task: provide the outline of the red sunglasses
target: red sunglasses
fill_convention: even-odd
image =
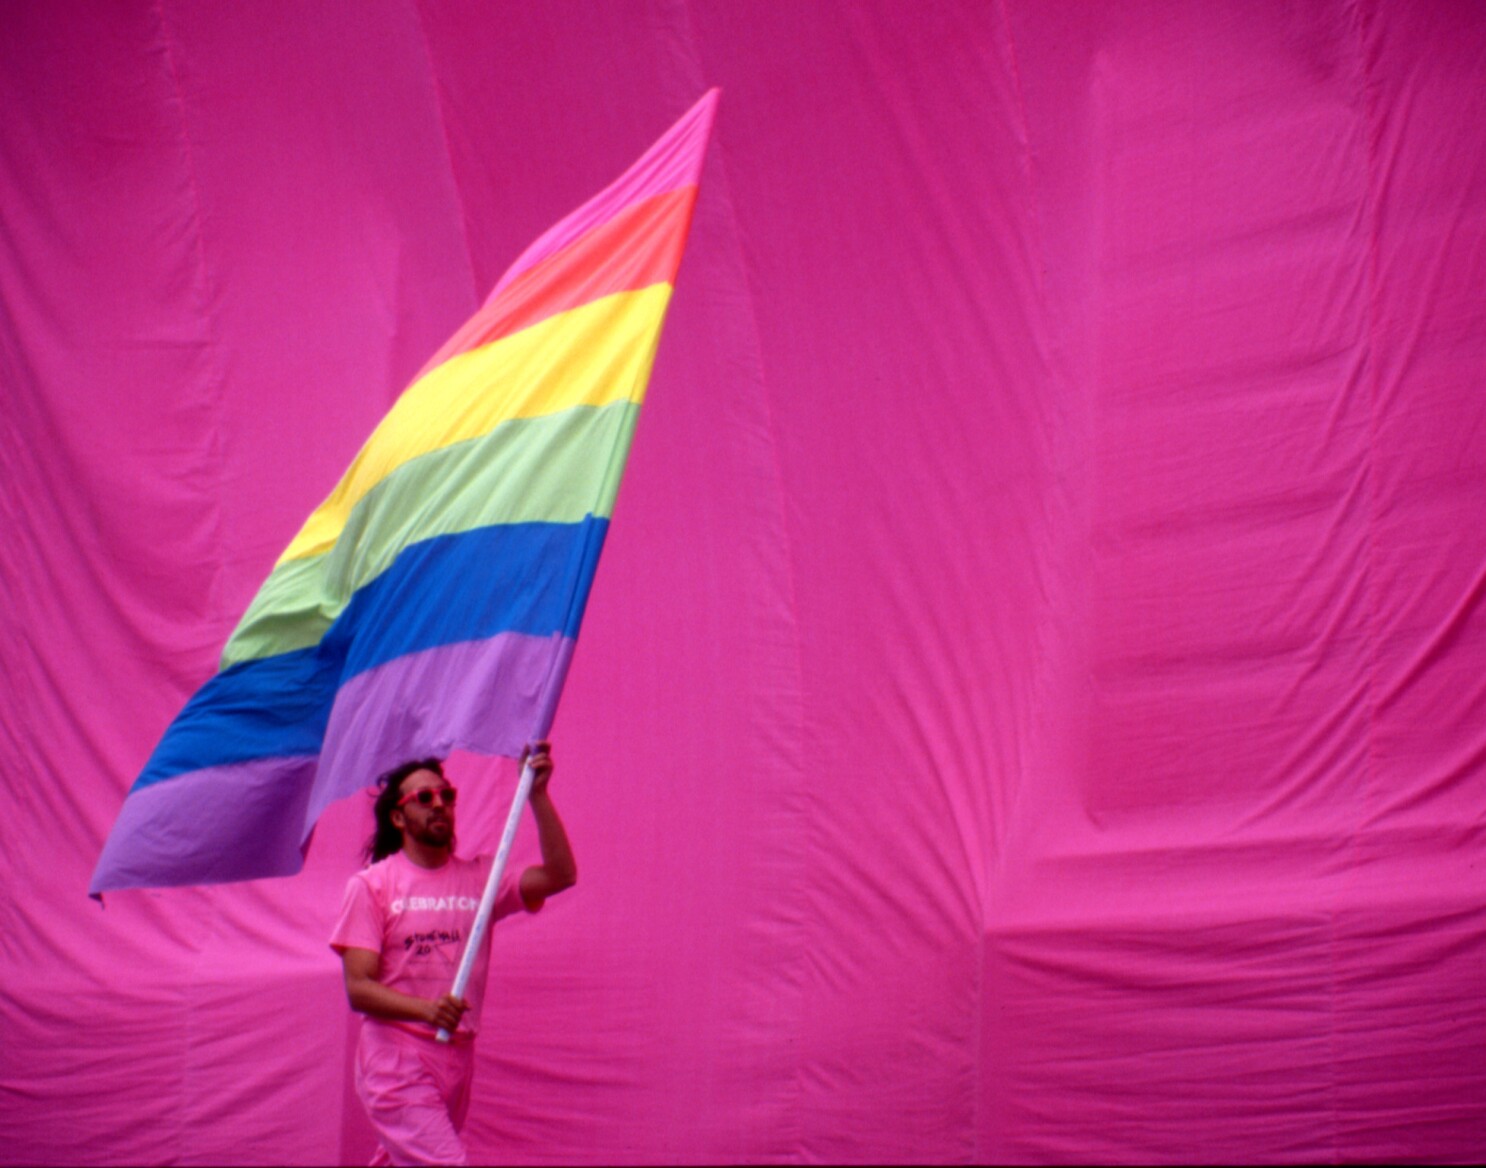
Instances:
[[[446,786],[441,788],[424,788],[408,793],[401,798],[397,805],[400,809],[415,800],[423,807],[432,807],[437,799],[440,806],[452,808],[456,803],[457,790],[451,786]]]

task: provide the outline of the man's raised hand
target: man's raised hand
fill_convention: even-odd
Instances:
[[[534,775],[531,789],[535,793],[546,789],[554,768],[554,764],[550,754],[550,743],[544,740],[529,745],[522,753],[521,763],[531,766]]]

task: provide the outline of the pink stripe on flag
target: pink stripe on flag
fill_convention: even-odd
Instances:
[[[653,147],[615,182],[542,235],[519,256],[492,290],[487,305],[522,273],[566,247],[634,203],[699,181],[720,90],[710,89]]]

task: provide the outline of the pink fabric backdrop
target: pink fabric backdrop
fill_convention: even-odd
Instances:
[[[498,929],[470,1137],[476,1156],[507,1162],[1465,1160],[1486,1152],[1486,17],[1476,0],[764,2],[491,5],[468,0],[6,5],[0,47],[0,518],[0,774],[0,1162],[361,1162],[372,1146],[345,1073],[352,1026],[325,936],[369,815],[362,799],[332,809],[298,878],[86,900],[87,879],[127,787],[292,534],[408,379],[536,235],[611,179],[710,84],[724,95],[692,239],[556,732],[557,794],[579,853],[581,884],[541,914]],[[459,757],[466,849],[492,843],[511,765]]]

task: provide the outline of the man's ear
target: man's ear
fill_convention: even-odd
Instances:
[[[393,808],[389,816],[389,820],[392,825],[400,831],[406,830],[406,816],[400,808]]]

